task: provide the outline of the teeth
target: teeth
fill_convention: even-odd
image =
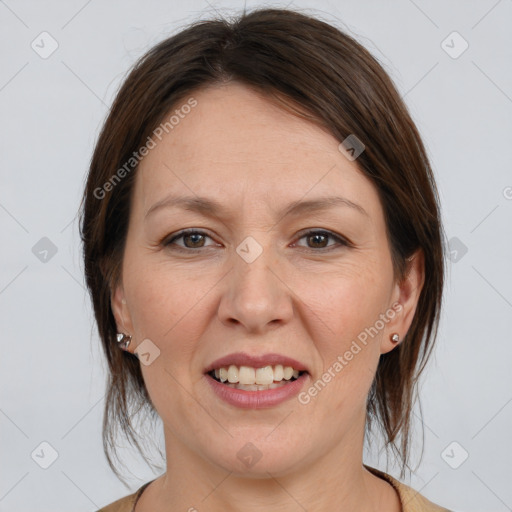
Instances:
[[[249,385],[253,385],[257,380],[255,376],[256,372],[254,368],[245,366],[241,366],[240,368],[239,377],[239,382],[240,384]],[[260,382],[257,383],[260,384]]]
[[[229,367],[222,367],[214,370],[215,377],[222,382],[232,384],[236,387],[241,386],[240,389],[253,390],[273,389],[273,385],[279,387],[279,384],[284,384],[283,380],[288,381],[293,378],[298,378],[300,371],[291,367],[278,364],[274,366],[267,365],[261,368],[256,368],[245,366],[230,365]]]
[[[256,384],[263,385],[268,385],[274,382],[274,375],[273,370],[271,366],[265,366],[267,367],[259,368],[256,371]]]
[[[225,383],[230,387],[246,391],[262,391],[270,389],[275,389],[286,385],[285,380],[280,382],[274,382],[268,385],[259,385],[255,384],[251,385],[246,385],[238,383]]]
[[[279,381],[283,380],[284,376],[283,366],[279,364],[274,367],[274,379],[275,381]]]
[[[284,378],[285,380],[289,380],[292,378],[293,374],[293,368],[288,366],[285,366],[283,372],[284,370]]]
[[[239,379],[239,374],[238,367],[234,365],[230,365],[227,374],[228,382],[233,383],[237,383]]]

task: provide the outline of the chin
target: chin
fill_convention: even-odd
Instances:
[[[285,444],[281,438],[271,439],[272,433],[269,438],[269,429],[265,427],[263,435],[260,430],[258,435],[251,429],[254,435],[239,435],[232,438],[225,444],[215,444],[215,453],[212,453],[212,445],[205,447],[205,454],[209,454],[210,460],[216,465],[236,476],[250,478],[269,478],[269,473],[274,476],[284,475],[297,468],[304,460],[306,455],[300,448],[305,448],[298,435],[295,440],[289,435]]]

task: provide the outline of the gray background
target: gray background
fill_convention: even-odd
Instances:
[[[186,7],[175,1],[116,1],[84,0],[39,2],[0,0],[1,66],[0,70],[1,150],[0,226],[2,235],[0,276],[1,354],[0,360],[1,424],[0,511],[92,511],[132,491],[155,476],[141,460],[126,451],[126,460],[133,475],[130,490],[123,486],[110,471],[103,456],[100,433],[104,392],[105,369],[83,278],[76,213],[93,145],[118,85],[135,59],[151,46],[189,22],[218,12],[228,15],[245,4],[239,1],[188,1]],[[444,221],[451,248],[445,305],[436,354],[421,385],[425,435],[424,461],[406,482],[431,499],[453,510],[497,512],[512,510],[512,428],[512,345],[510,335],[512,324],[511,228],[512,210],[511,134],[512,116],[512,0],[444,1],[397,0],[392,2],[327,0],[316,2],[269,2],[264,5],[314,8],[314,13],[350,32],[376,56],[391,75],[407,103],[425,141],[440,188]],[[385,468],[372,452],[364,461]],[[47,57],[52,44],[59,44],[55,52]],[[422,440],[418,420],[417,445]],[[247,8],[264,4],[248,1]]]

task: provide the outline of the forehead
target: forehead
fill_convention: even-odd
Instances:
[[[167,119],[175,112],[173,128],[162,134],[161,141],[155,139],[156,145],[144,158],[139,167],[136,182],[136,194],[146,211],[168,193],[207,196],[233,204],[239,199],[250,200],[255,207],[297,200],[302,196],[307,198],[336,193],[342,194],[354,202],[364,202],[370,211],[374,202],[379,202],[373,185],[360,170],[355,161],[349,161],[338,149],[339,141],[324,129],[277,106],[262,95],[241,84],[232,83],[197,91],[176,104]],[[196,103],[193,108],[179,110],[192,97]]]

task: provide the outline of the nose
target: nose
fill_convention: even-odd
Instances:
[[[234,325],[241,326],[248,332],[256,334],[262,334],[268,330],[289,322],[293,315],[293,303],[291,291],[279,271],[278,260],[270,257],[270,250],[266,249],[255,261],[248,263],[235,252],[234,257],[234,267],[226,277],[225,286],[219,306],[218,313],[221,322],[231,327]]]

